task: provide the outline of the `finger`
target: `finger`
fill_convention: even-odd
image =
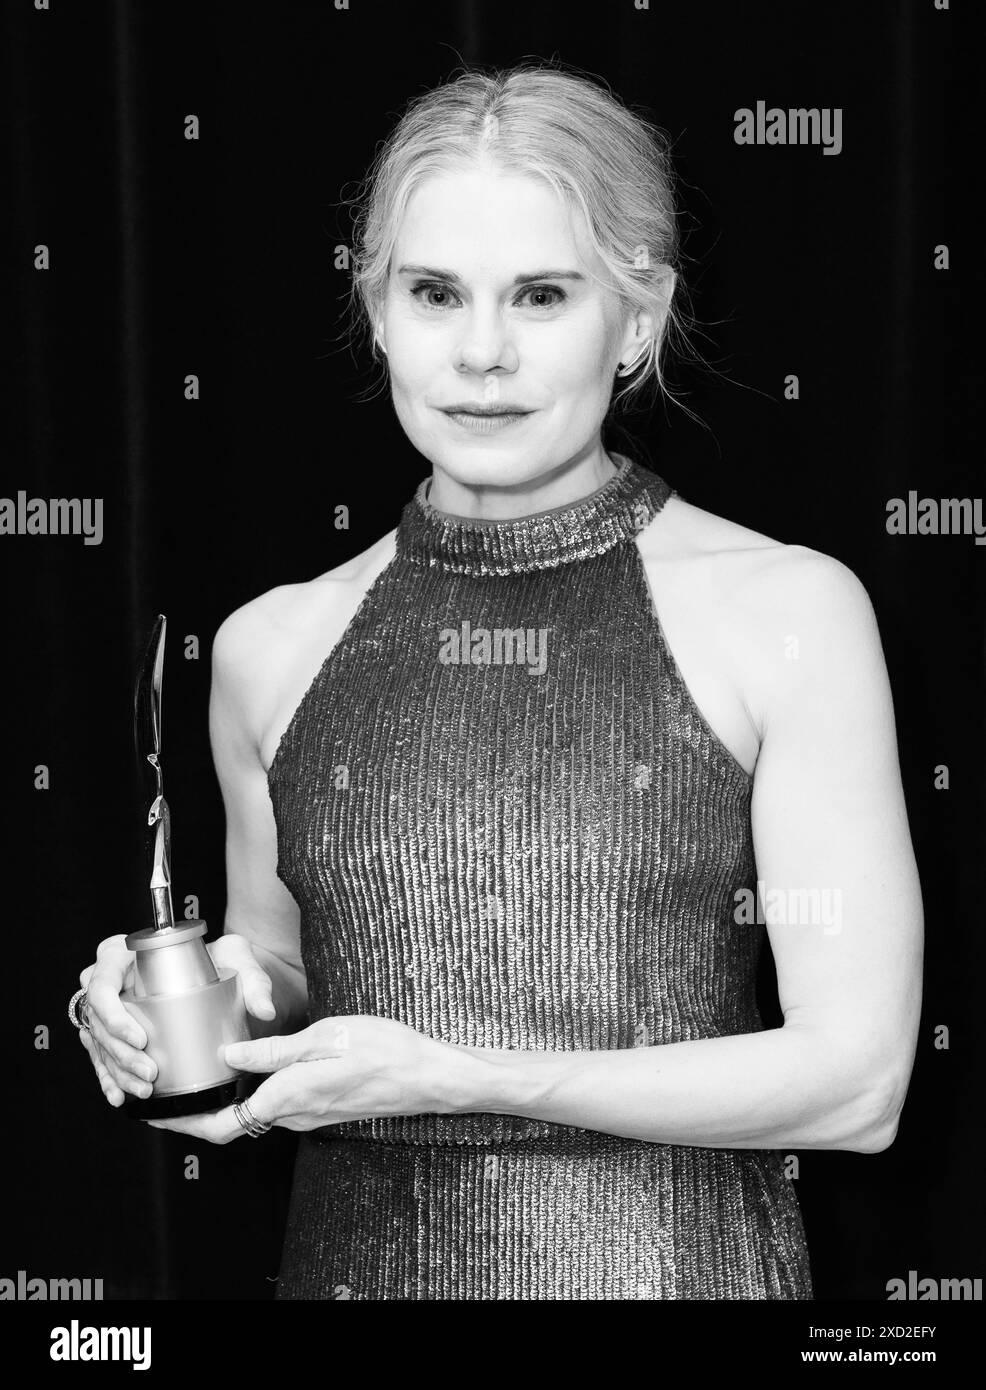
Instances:
[[[85,966],[85,970],[79,970],[79,982],[84,990],[88,990],[90,982],[100,960],[93,960],[92,965]],[[129,978],[134,967],[134,952],[127,950],[127,966],[124,971],[124,981],[129,985]],[[111,937],[110,940],[117,941],[126,940],[121,937]],[[99,955],[99,948],[95,954]],[[105,957],[106,952],[102,952]]]
[[[91,1012],[97,1013],[108,1029],[137,1048],[144,1048],[147,1040],[145,1032],[127,1011],[118,996],[125,985],[125,977],[130,960],[108,954],[105,959],[99,961],[87,987],[87,1002]]]
[[[286,1116],[295,1113],[299,1103],[299,1077],[286,1069],[267,1077],[248,1097],[249,1109],[258,1121],[264,1124],[270,1123],[276,1125]]]
[[[153,1095],[153,1088],[150,1082],[136,1076],[119,1066],[109,1053],[103,1052],[102,1059],[105,1067],[116,1086],[120,1089],[138,1098],[145,1099]]]
[[[234,933],[227,933],[208,946],[216,964],[236,970],[240,977],[244,1003],[249,1013],[261,1019],[272,1020],[277,1012],[272,997],[273,989],[271,977],[257,961],[250,943],[244,938]]]
[[[271,978],[255,961],[244,960],[236,966],[241,982],[244,1004],[248,1012],[260,1019],[271,1020],[277,1015],[272,996],[273,990]]]
[[[276,1035],[227,1045],[224,1050],[226,1063],[240,1071],[268,1073],[304,1060],[309,1060],[313,1056],[311,1040],[305,1036],[310,1030],[306,1029],[296,1034]]]
[[[116,1085],[121,1089],[140,1098],[145,1098],[153,1092],[149,1077],[134,1072],[130,1067],[120,1063],[113,1050],[119,1046],[118,1041],[105,1031],[97,1017],[91,1016],[92,1034],[104,1066]],[[137,1053],[143,1067],[151,1061],[142,1054]]]
[[[89,1055],[93,1065],[96,1076],[104,1095],[109,1103],[116,1107],[123,1104],[125,1098],[123,1092],[109,1074],[100,1054],[98,1047],[87,1030],[82,1029],[79,1035],[82,1043]]]
[[[245,1133],[235,1116],[231,1106],[214,1111],[191,1116],[180,1117],[164,1120],[153,1120],[145,1122],[151,1127],[168,1130],[217,1144],[225,1144]]]
[[[90,1027],[103,1052],[111,1058],[122,1072],[145,1081],[152,1081],[157,1074],[157,1065],[152,1057],[144,1051],[131,1046],[122,1040],[106,1026],[101,1016],[91,1008],[90,1013]]]
[[[105,955],[113,953],[122,949],[125,953],[130,954],[129,949],[126,945],[126,935],[121,933],[110,936],[102,940],[97,947],[97,962]]]

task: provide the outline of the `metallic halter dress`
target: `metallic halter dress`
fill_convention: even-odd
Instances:
[[[278,840],[278,874],[299,904],[311,1020],[356,1013],[390,1017],[450,1044],[533,1050],[625,1049],[761,1031],[754,980],[765,929],[733,920],[737,890],[756,887],[750,813],[752,780],[716,736],[691,698],[665,640],[636,539],[673,492],[660,477],[620,454],[617,474],[577,502],[515,520],[479,521],[437,511],[423,481],[400,517],[394,557],[374,581],[292,717],[268,774]],[[509,1114],[426,1114],[349,1121],[300,1135],[277,1293],[278,1299],[810,1299],[811,1277],[798,1201],[779,1150],[731,1150],[653,1143]]]

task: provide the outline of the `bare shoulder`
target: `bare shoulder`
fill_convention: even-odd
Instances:
[[[836,611],[842,616],[854,608],[862,615],[870,610],[869,598],[861,581],[850,568],[834,557],[802,545],[783,542],[673,497],[640,535],[642,555],[645,561],[677,567],[692,580],[707,583],[725,598],[733,595],[734,617],[748,611],[751,618],[798,613]]]
[[[345,602],[351,592],[370,580],[392,554],[394,532],[390,532],[358,555],[308,581],[284,584],[268,590],[234,610],[221,624],[214,639],[214,656],[234,666],[266,654],[270,655],[271,645],[290,644],[313,624],[323,621],[337,603]]]
[[[640,534],[640,553],[657,592],[679,617],[679,632],[691,627],[711,640],[760,729],[771,701],[808,680],[833,680],[850,672],[863,658],[879,666],[882,660],[876,620],[866,588],[852,570],[836,558],[800,544],[788,544],[673,497]]]
[[[396,531],[391,531],[356,556],[308,581],[280,585],[266,591],[233,611],[218,627],[213,644],[212,663],[214,687],[243,710],[252,729],[260,729],[286,683],[290,684],[298,668],[310,664],[312,650],[345,626],[369,586],[394,555]]]

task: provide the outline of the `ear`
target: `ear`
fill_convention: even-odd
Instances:
[[[654,313],[643,309],[629,315],[621,345],[620,361],[627,362],[634,360],[650,340],[659,338],[664,329],[677,281],[676,272],[669,266],[664,266],[660,278],[661,300]]]
[[[660,320],[656,320],[654,315],[647,311],[641,310],[631,315],[620,343],[619,363],[630,363],[640,356],[660,325]]]

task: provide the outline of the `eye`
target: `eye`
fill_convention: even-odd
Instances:
[[[543,295],[554,295],[559,297],[549,304],[532,306],[537,308],[546,309],[553,308],[567,297],[564,291],[558,287],[547,285],[533,286],[523,291],[524,295],[530,294]]]
[[[422,291],[445,294],[454,293],[446,283],[433,281],[423,281],[415,284],[410,291],[411,297],[417,300],[424,308],[435,311],[440,311],[448,306],[442,304],[436,305],[421,298]]]
[[[447,304],[430,302],[427,296],[434,293],[454,296],[458,302],[458,297],[446,282],[432,281],[418,281],[409,291],[410,295],[426,309],[432,312],[441,312],[447,308]],[[534,304],[530,306],[541,312],[554,308],[568,297],[560,287],[545,284],[530,286],[521,291],[515,303],[530,295],[557,297],[548,304]]]

